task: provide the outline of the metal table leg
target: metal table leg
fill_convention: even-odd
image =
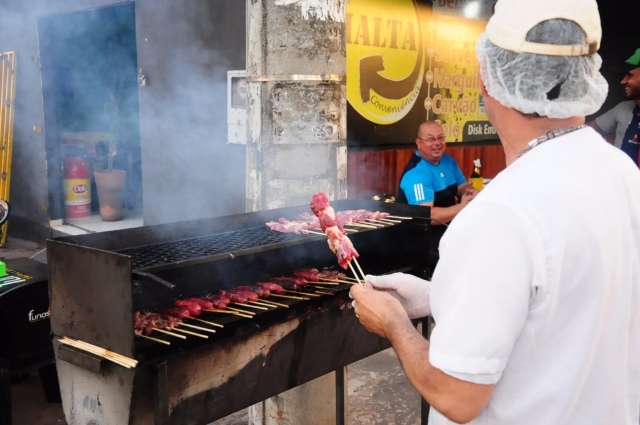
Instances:
[[[336,425],[345,425],[345,368],[340,368],[335,371],[336,381]]]
[[[428,418],[430,409],[430,405],[421,397],[421,425],[428,425]],[[429,341],[431,331],[432,323],[432,319],[429,317],[420,320],[422,328],[422,335]]]

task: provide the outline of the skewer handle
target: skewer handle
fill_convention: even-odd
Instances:
[[[300,300],[309,300],[309,298],[303,297],[294,296],[278,294],[271,293],[270,296],[273,297],[289,299]]]
[[[178,338],[186,340],[188,338],[184,335],[183,335],[165,330],[163,329],[155,328],[151,328],[155,331],[161,333]]]
[[[204,339],[208,339],[208,336],[203,334],[198,333],[174,327],[175,328],[170,328],[173,330],[171,331],[182,333],[189,335],[198,337]]]
[[[191,325],[183,322],[178,326],[183,326],[187,327],[191,329],[194,329],[210,333],[216,333],[216,331],[212,329],[199,326]]]
[[[243,314],[236,311],[231,310],[213,309],[206,309],[203,311],[214,313],[224,314],[242,317],[252,319],[253,317],[252,315],[248,314]]]
[[[254,305],[246,303],[236,303],[238,302],[232,304],[236,305],[259,310],[261,310],[265,311],[269,309],[268,308],[256,305]]]
[[[357,259],[357,257],[354,257],[354,261],[356,265],[357,268],[361,274],[362,282],[363,283],[365,283],[366,280],[366,276],[361,267]]]
[[[196,318],[188,318],[191,320],[197,321],[201,323],[207,324],[212,326],[220,328],[224,328],[224,325],[214,322],[200,319]]]
[[[362,283],[359,278],[356,272],[351,263],[350,261],[348,264],[348,265],[356,279],[358,283],[358,284],[362,284]]]
[[[403,220],[410,220],[414,218],[412,217],[406,217],[402,216],[388,215],[387,218]]]
[[[165,345],[171,345],[171,343],[167,341],[161,339],[148,336],[141,334],[136,334],[136,337],[138,337],[152,341],[158,343]]]

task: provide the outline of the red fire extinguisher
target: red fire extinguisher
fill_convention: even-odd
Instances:
[[[91,193],[89,165],[85,160],[80,157],[65,157],[64,162],[64,189],[66,218],[80,218],[89,216],[91,213]]]

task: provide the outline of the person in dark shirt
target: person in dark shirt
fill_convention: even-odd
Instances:
[[[620,103],[610,110],[588,123],[608,140],[613,141],[614,145],[623,150],[640,168],[640,156],[639,152],[640,142],[640,49],[637,49],[634,54],[626,60],[627,70],[626,74],[620,82],[624,89],[624,93],[627,100]]]
[[[412,205],[423,205],[431,207],[431,218],[433,224],[445,224],[451,221],[475,196],[477,192],[471,188],[454,159],[446,153],[446,139],[442,125],[435,121],[425,121],[419,127],[416,139],[417,149],[404,171],[400,183],[398,194],[398,200]]]

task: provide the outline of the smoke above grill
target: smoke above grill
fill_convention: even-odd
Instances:
[[[227,0],[215,3],[195,2],[186,9],[172,1],[116,2],[112,1],[30,2],[8,0],[0,3],[0,51],[16,51],[18,58],[18,83],[15,136],[15,161],[21,166],[14,169],[14,213],[42,223],[64,216],[62,185],[62,163],[65,156],[79,155],[87,158],[93,168],[105,167],[105,151],[116,150],[113,166],[128,170],[125,202],[130,209],[143,212],[145,223],[154,224],[237,213],[244,210],[244,147],[226,145],[226,72],[232,69],[244,69],[244,3]],[[92,209],[98,211],[95,198]]]

